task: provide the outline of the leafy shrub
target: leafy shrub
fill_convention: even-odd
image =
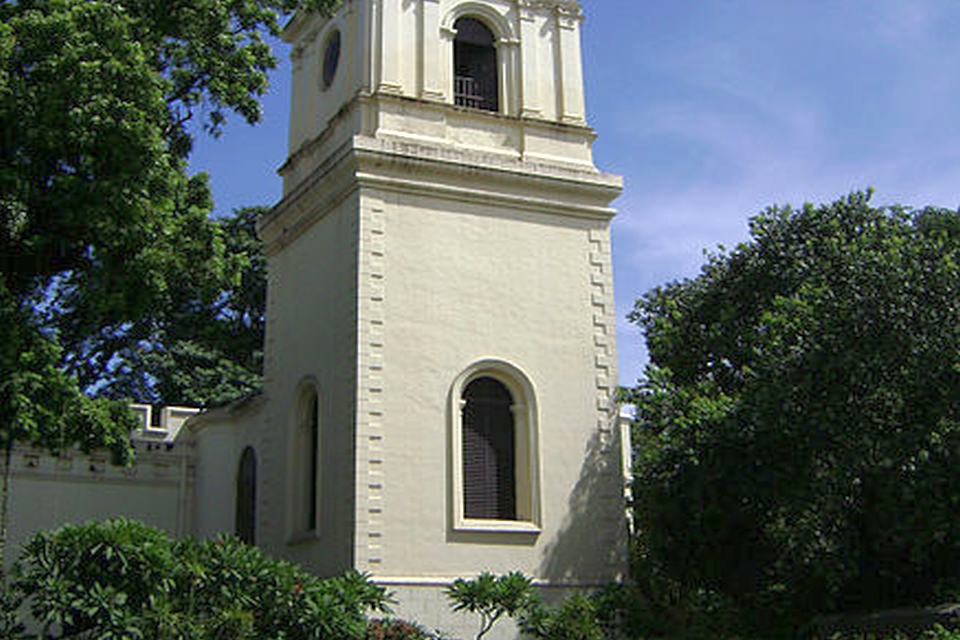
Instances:
[[[121,519],[98,524],[72,525],[36,535],[24,549],[14,573],[12,592],[46,631],[60,630],[65,637],[94,638],[98,640],[188,638],[199,640],[306,640],[318,638],[333,640],[364,640],[367,632],[366,610],[384,610],[388,601],[385,591],[355,572],[334,579],[320,579],[287,562],[269,558],[259,550],[231,538],[208,541],[174,541],[165,534],[140,523]]]
[[[521,617],[520,628],[525,635],[542,640],[603,640],[606,635],[600,621],[597,601],[579,594],[573,594],[554,607],[540,606],[532,607],[529,612]]]
[[[465,611],[480,614],[480,629],[476,639],[481,639],[503,616],[514,619],[522,635],[539,640],[603,640],[607,638],[632,638],[628,624],[630,605],[636,602],[626,597],[626,587],[614,585],[593,595],[575,593],[556,605],[546,605],[536,592],[531,579],[518,572],[500,576],[484,573],[472,580],[457,579],[446,592],[456,611]]]
[[[938,625],[918,636],[918,640],[960,640],[960,630],[955,630],[947,629],[940,625]],[[849,640],[911,640],[911,636],[901,633],[893,633],[884,635],[867,634],[850,637]],[[831,637],[831,640],[841,640],[841,636],[837,634]]]
[[[429,632],[419,625],[400,619],[384,619],[371,621],[368,626],[366,640],[441,640],[439,635]]]
[[[476,638],[478,640],[491,630],[495,623],[504,616],[513,617],[526,611],[538,602],[531,580],[519,572],[514,572],[500,576],[485,572],[473,580],[457,579],[447,590],[447,596],[453,602],[453,611],[466,611],[480,615],[480,628]]]
[[[947,629],[939,625],[925,635],[926,640],[960,640],[960,629]]]

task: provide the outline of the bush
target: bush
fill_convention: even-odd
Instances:
[[[98,524],[70,525],[49,533],[39,533],[27,544],[15,568],[11,593],[18,603],[28,608],[45,633],[58,630],[64,636],[104,640],[138,638],[148,639],[187,638],[194,640],[308,640],[319,638],[334,640],[363,640],[367,633],[367,610],[384,610],[388,601],[385,591],[355,572],[338,578],[320,579],[287,562],[269,558],[259,550],[228,537],[211,541],[175,541],[165,534],[137,522],[120,519]]]
[[[605,634],[599,619],[598,605],[596,601],[580,594],[573,594],[554,607],[540,606],[534,607],[520,619],[519,626],[525,635],[542,640],[604,640]]]
[[[480,616],[480,628],[475,640],[480,639],[491,630],[495,623],[504,616],[513,617],[523,614],[538,603],[531,579],[518,572],[513,572],[499,577],[485,571],[473,580],[458,579],[448,588],[447,595],[451,602],[454,611],[466,611]]]
[[[536,592],[531,579],[518,572],[500,576],[484,573],[472,580],[457,579],[447,591],[455,611],[467,611],[480,615],[480,629],[476,639],[480,640],[500,618],[508,617],[513,619],[524,636],[541,640],[603,640],[607,638],[633,638],[626,630],[631,629],[630,602],[625,596],[628,587],[613,585],[590,596],[575,593],[554,606],[546,605]]]
[[[366,640],[443,640],[438,634],[432,633],[414,623],[399,619],[371,620],[367,630]]]

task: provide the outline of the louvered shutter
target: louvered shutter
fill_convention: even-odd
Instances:
[[[511,394],[503,384],[493,378],[485,377],[473,381],[464,389],[462,418],[464,510],[465,517],[473,519],[493,519],[516,520],[515,451],[514,419],[511,409],[513,402]]]

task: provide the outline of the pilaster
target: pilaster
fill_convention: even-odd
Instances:
[[[377,38],[381,43],[379,60],[380,74],[377,90],[384,93],[401,94],[403,90],[401,62],[403,53],[401,49],[401,3],[396,0],[381,0],[375,3],[379,6],[380,26],[375,33]]]
[[[446,91],[453,87],[453,64],[454,60],[453,49],[453,45],[456,35],[456,31],[450,26],[441,25],[439,31],[439,48],[437,52],[438,57],[438,61],[436,65],[437,81],[440,86]],[[452,104],[454,101],[452,90],[450,94],[445,96],[445,102]]]
[[[499,65],[499,94],[501,102],[501,111],[509,115],[517,115],[520,111],[519,101],[520,97],[515,89],[519,84],[517,59],[520,55],[520,40],[505,38],[496,41],[497,54]]]
[[[539,62],[538,32],[542,25],[536,9],[528,4],[522,4],[519,8],[521,40],[525,45],[521,51],[522,77],[522,105],[520,113],[521,117],[542,117],[541,95],[539,80]]]
[[[559,69],[560,97],[559,114],[561,122],[571,124],[586,124],[581,54],[580,27],[583,18],[579,5],[573,5],[559,5],[555,8],[559,46]]]
[[[446,65],[436,65],[436,56],[446,44],[438,27],[441,21],[440,12],[440,0],[421,0],[420,23],[420,31],[422,35],[422,45],[419,51],[419,62],[422,81],[421,92],[421,99],[442,102],[446,99],[447,85],[440,68],[446,69]]]
[[[598,468],[598,492],[596,499],[600,502],[598,512],[606,520],[598,523],[603,548],[608,550],[605,560],[614,574],[625,565],[625,557],[623,511],[623,473],[617,453],[624,444],[621,437],[619,412],[616,400],[617,378],[611,242],[608,224],[588,230],[590,247],[591,299],[593,310],[593,326],[595,355],[596,423],[600,452]]]

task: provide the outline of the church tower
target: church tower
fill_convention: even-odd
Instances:
[[[445,607],[441,590],[455,578],[520,570],[547,588],[582,588],[617,580],[625,568],[623,481],[614,400],[617,385],[609,226],[621,179],[597,171],[590,152],[595,135],[586,122],[580,47],[581,8],[578,0],[345,0],[333,16],[298,14],[284,31],[294,60],[288,161],[281,167],[285,197],[259,224],[269,263],[265,399],[254,428],[257,462],[256,542],[323,575],[357,568],[391,589],[400,601],[398,612],[429,626],[450,627],[432,616]]]

